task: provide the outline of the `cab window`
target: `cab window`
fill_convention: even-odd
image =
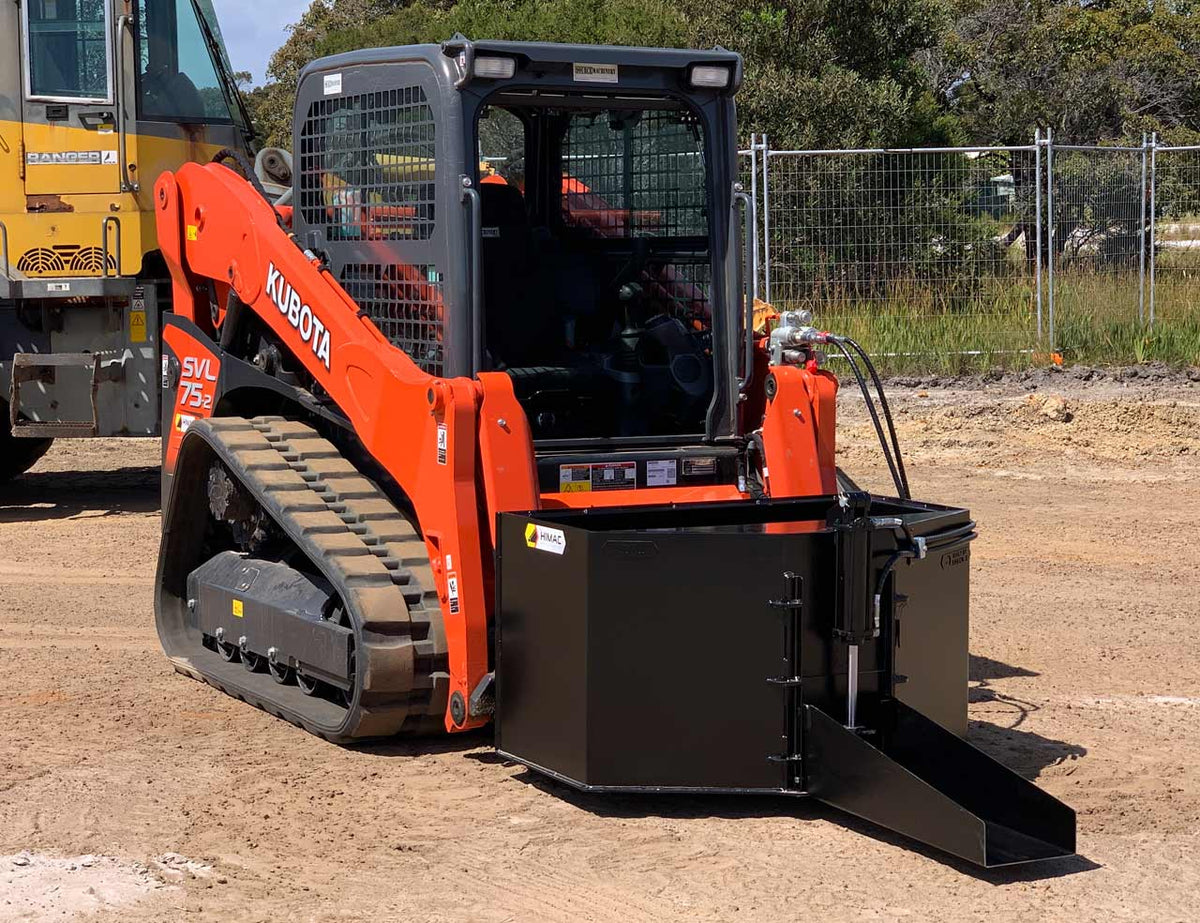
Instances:
[[[24,6],[28,94],[31,98],[106,102],[111,100],[109,30],[107,0],[28,0]]]
[[[139,115],[142,119],[193,123],[230,122],[231,117],[221,79],[212,58],[205,35],[197,18],[197,5],[190,0],[138,0],[138,30],[139,50],[138,103]],[[214,17],[208,17],[207,23],[217,43],[221,41]]]

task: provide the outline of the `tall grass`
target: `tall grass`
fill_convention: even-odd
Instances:
[[[928,282],[895,282],[880,296],[865,298],[825,291],[820,298],[776,303],[775,308],[803,308],[814,311],[817,326],[854,337],[872,354],[881,370],[888,374],[962,374],[993,369],[1020,369],[1056,361],[1102,366],[1120,366],[1159,361],[1173,366],[1200,365],[1200,266],[1172,265],[1172,254],[1160,254],[1155,292],[1155,325],[1149,325],[1149,286],[1140,319],[1138,268],[1113,271],[1073,270],[1056,273],[1053,349],[1051,345],[1048,282],[1044,276],[1042,337],[1038,336],[1035,287],[1032,279],[996,279],[978,290],[952,298]]]

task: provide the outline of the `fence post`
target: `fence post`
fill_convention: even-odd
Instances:
[[[769,187],[769,141],[765,131],[762,135],[763,224],[764,233],[763,242],[764,292],[764,298],[768,303],[772,303],[771,274],[770,208]]]
[[[1043,251],[1042,224],[1043,219],[1042,208],[1042,175],[1041,160],[1042,138],[1041,128],[1035,129],[1035,276],[1037,339],[1040,345],[1043,334],[1043,311],[1042,271]]]
[[[1139,323],[1144,323],[1145,319],[1146,250],[1146,224],[1147,192],[1146,188],[1148,165],[1148,134],[1143,131],[1142,138],[1139,239]]]
[[[1155,300],[1156,226],[1155,190],[1157,178],[1156,172],[1157,132],[1151,133],[1150,148],[1150,227],[1149,238],[1150,260],[1149,289],[1149,325],[1152,330],[1155,323]]]
[[[757,133],[752,133],[750,141],[751,171],[750,217],[751,221],[751,255],[752,273],[751,288],[752,298],[757,300],[759,296],[759,248],[758,217],[757,213],[758,205],[757,161],[758,139]]]
[[[1049,329],[1049,349],[1052,354],[1055,350],[1055,282],[1054,278],[1055,256],[1055,222],[1053,198],[1053,150],[1052,129],[1048,127],[1046,131],[1047,173],[1046,199],[1048,219],[1048,230],[1047,234],[1048,244],[1047,276]]]

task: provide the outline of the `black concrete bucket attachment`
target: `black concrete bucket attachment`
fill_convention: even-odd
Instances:
[[[587,792],[770,794],[812,797],[985,868],[1073,854],[1075,825],[1073,811],[964,741],[968,729],[970,544],[976,530],[967,510],[856,493],[838,497],[501,514],[498,522],[495,746],[502,755]]]
[[[865,736],[848,729],[816,707],[805,707],[805,787],[808,794],[846,812],[986,868],[1072,856],[1075,852],[1075,812],[1063,803],[902,702],[893,701],[880,716],[878,731]]]

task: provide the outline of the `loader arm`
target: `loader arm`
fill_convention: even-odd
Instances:
[[[487,605],[475,474],[478,385],[467,378],[439,379],[424,373],[405,353],[391,344],[312,254],[305,254],[282,225],[275,210],[241,177],[224,166],[188,164],[176,173],[164,173],[156,184],[158,234],[172,278],[176,312],[214,335],[208,283],[224,283],[302,365],[314,383],[349,420],[359,440],[406,495],[418,518],[442,602],[449,600],[448,573],[456,575],[457,605],[444,607],[452,689],[467,698],[488,672]],[[169,472],[185,434],[173,427],[164,459]],[[483,722],[482,718],[455,723],[447,713],[446,727],[459,731]],[[206,417],[212,414],[212,406],[188,408],[189,416]]]

